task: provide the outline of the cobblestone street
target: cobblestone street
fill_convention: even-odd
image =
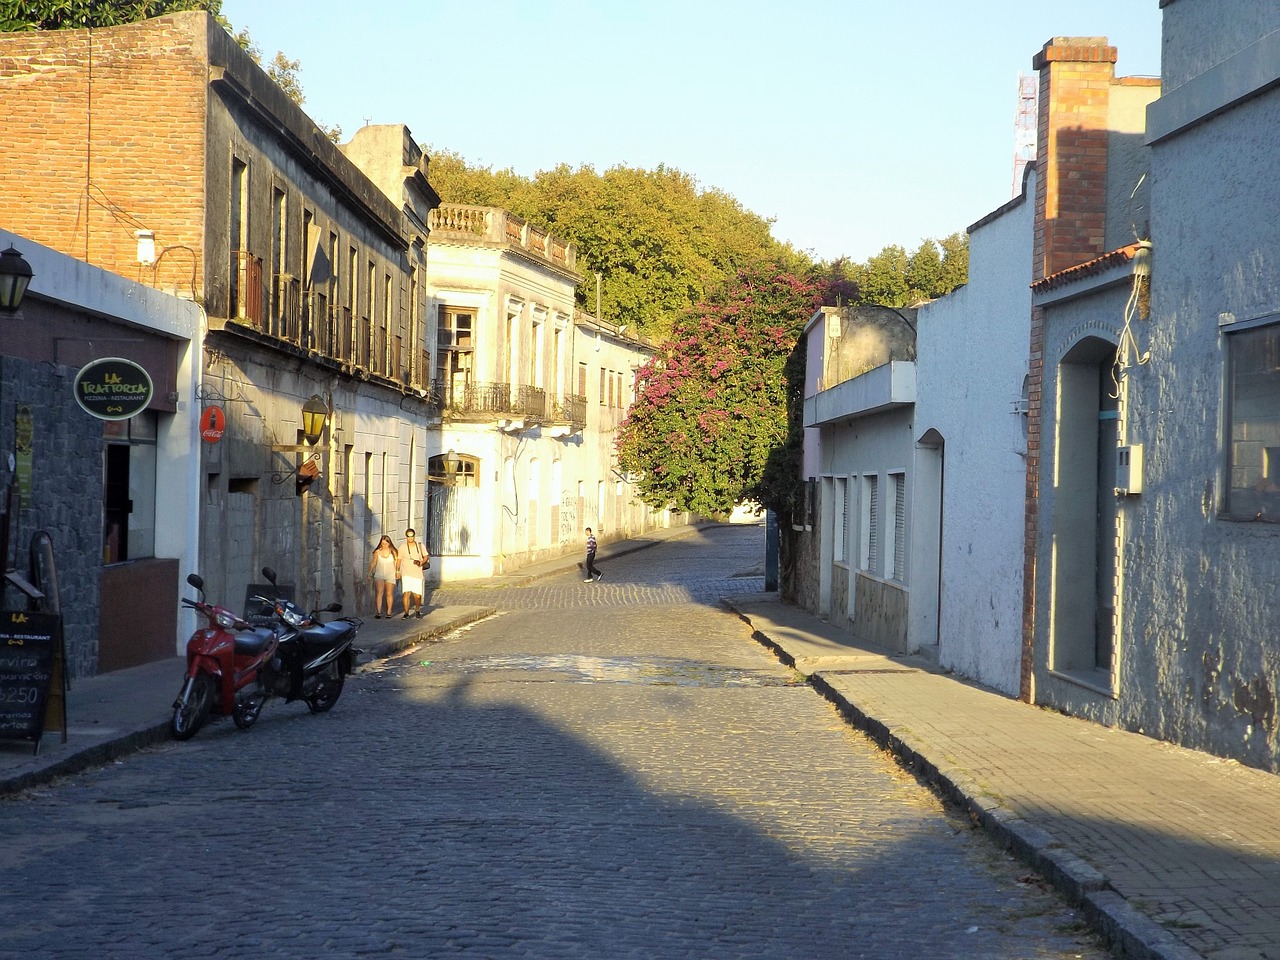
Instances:
[[[0,803],[1,865],[12,895],[0,902],[0,956],[50,958],[447,956],[557,958],[1100,958],[1107,955],[1061,900],[840,719],[834,708],[751,639],[744,623],[717,602],[720,595],[760,591],[761,527],[715,528],[606,563],[600,584],[565,575],[525,587],[439,590],[432,603],[485,602],[500,613],[443,639],[362,669],[331,713],[311,717],[301,705],[271,704],[250,734],[220,722],[187,743],[160,747]]]

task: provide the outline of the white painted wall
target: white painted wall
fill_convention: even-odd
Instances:
[[[805,398],[815,396],[822,388],[822,374],[824,370],[827,316],[832,308],[824,308],[813,315],[802,334],[805,343],[806,357],[806,371],[804,393]],[[802,480],[818,475],[820,468],[821,433],[817,428],[805,428],[802,463]]]
[[[505,341],[509,304],[521,310],[522,340],[515,346],[517,385],[529,382],[530,357],[540,353],[530,336],[530,315],[543,317],[538,378],[550,401],[579,392],[579,364],[586,366],[586,428],[577,434],[557,435],[555,428],[532,425],[504,433],[495,417],[471,422],[446,418],[437,436],[427,435],[428,456],[452,450],[479,459],[478,480],[485,509],[471,541],[475,546],[467,556],[442,557],[433,562],[433,574],[445,581],[487,577],[526,563],[577,552],[585,540],[584,526],[592,526],[601,543],[624,539],[670,522],[669,513],[640,504],[633,485],[616,473],[615,436],[634,395],[635,372],[653,353],[630,332],[576,311],[572,285],[565,275],[494,245],[432,239],[428,258],[429,310],[433,315],[441,304],[476,308],[474,381],[507,383],[513,377]],[[554,332],[558,321],[562,327],[562,355],[556,356]],[[559,506],[559,522],[552,528],[554,508]],[[606,372],[603,396],[601,392],[601,370]]]
[[[939,664],[1004,692],[1016,695],[1020,679],[1025,477],[1025,417],[1013,412],[1028,370],[1032,228],[1035,167],[1030,167],[1022,195],[970,228],[969,284],[921,308],[917,316],[917,394],[913,441],[933,430],[942,437],[943,448],[913,450],[920,476],[912,501],[911,598],[908,642],[911,649],[938,644]],[[936,481],[941,458],[941,504]]]

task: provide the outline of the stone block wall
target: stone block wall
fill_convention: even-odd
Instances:
[[[95,674],[98,656],[99,579],[102,566],[102,424],[78,408],[70,385],[76,371],[71,368],[0,357],[0,492],[13,479],[8,457],[16,452],[16,424],[19,407],[29,409],[32,420],[32,472],[31,499],[18,510],[17,522],[12,526],[11,558],[16,554],[16,570],[27,576],[29,546],[35,531],[47,531],[52,540],[58,578],[70,677],[75,678]],[[4,606],[10,609],[25,609],[25,599],[16,589],[5,589]]]

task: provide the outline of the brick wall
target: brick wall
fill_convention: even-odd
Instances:
[[[1101,255],[1105,250],[1105,228],[1108,122],[1108,110],[1117,52],[1104,38],[1052,38],[1033,59],[1033,67],[1040,72],[1037,150],[1038,169],[1033,247],[1033,281]],[[1041,310],[1032,310],[1030,338],[1023,630],[1023,644],[1020,698],[1030,702],[1034,698],[1033,681],[1036,594],[1035,561],[1038,532],[1038,481],[1043,419],[1042,406],[1044,318]]]
[[[0,138],[0,220],[6,227],[71,256],[131,278],[186,292],[202,286],[198,254],[203,242],[207,73],[207,14],[162,17],[108,30],[62,30],[0,35],[0,110],[6,118],[4,138]],[[157,253],[169,247],[155,271],[138,266],[135,230],[155,230]]]

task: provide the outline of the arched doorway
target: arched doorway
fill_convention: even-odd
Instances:
[[[1099,338],[1087,338],[1069,350],[1058,366],[1057,387],[1058,394],[1054,457],[1049,664],[1052,670],[1104,689],[1112,689],[1111,670],[1115,654],[1116,540],[1117,504],[1114,492],[1120,405],[1112,376],[1116,355],[1116,345]]]
[[[912,590],[910,621],[909,650],[922,652],[936,659],[939,650],[942,612],[942,552],[945,463],[945,440],[938,430],[929,428],[916,441],[912,506],[911,511],[913,525],[910,582]]]

